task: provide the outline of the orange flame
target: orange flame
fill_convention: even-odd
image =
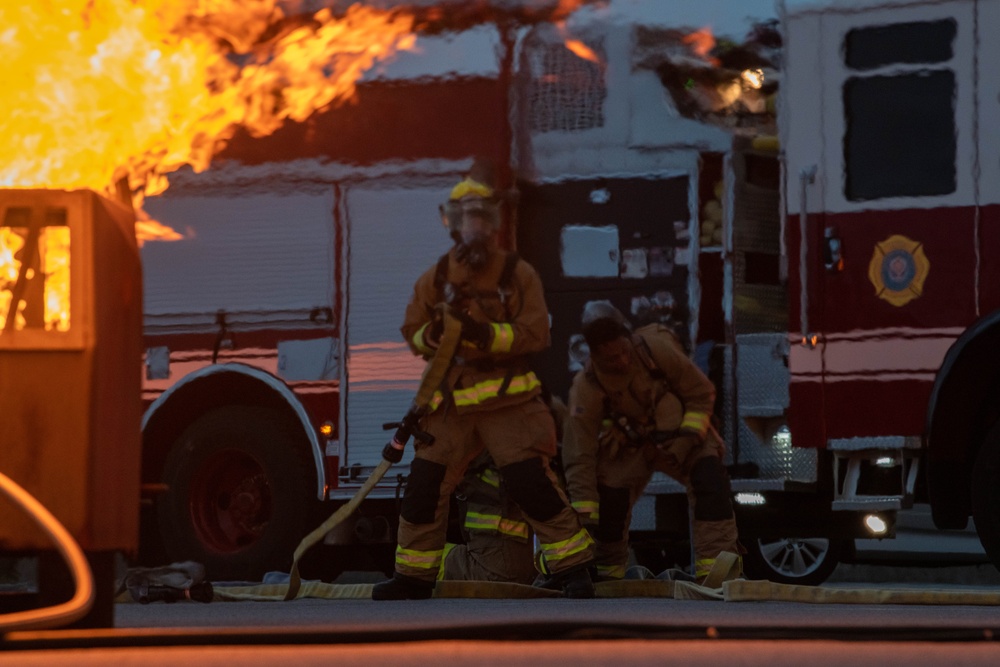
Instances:
[[[358,77],[376,62],[414,45],[412,18],[401,12],[390,12],[354,5],[339,19],[325,8],[306,20],[294,21],[284,16],[276,0],[37,0],[0,5],[0,46],[5,58],[0,94],[5,112],[0,115],[0,135],[7,141],[0,164],[0,187],[88,188],[110,193],[113,182],[125,176],[132,191],[151,196],[167,188],[166,175],[186,164],[201,172],[240,125],[258,137],[275,131],[285,119],[302,120],[317,109],[352,98]]]
[[[41,302],[23,298],[18,301],[16,312],[10,313],[16,283],[18,282],[23,262],[28,261],[30,267],[34,264],[31,257],[26,256],[25,240],[30,232],[26,229],[0,227],[0,334],[5,328],[9,317],[14,316],[13,330],[22,330],[30,326],[41,326],[47,331],[67,332],[70,325],[70,295],[69,291],[70,231],[67,227],[42,227],[38,234],[36,253],[38,269],[28,267],[23,279],[26,283],[39,284]],[[29,321],[29,301],[42,308]]]
[[[599,65],[603,64],[599,55],[582,41],[571,37],[565,21],[558,21],[555,26],[567,49],[580,58],[594,63]],[[569,10],[569,0],[562,0],[559,8]]]
[[[580,40],[570,39],[565,41],[565,44],[568,49],[580,58],[599,64],[601,63],[601,61],[597,54]]]
[[[714,66],[718,66],[719,62],[716,58],[707,56],[716,45],[716,40],[709,25],[696,31],[683,36],[681,40],[683,44],[690,46],[692,51],[698,56],[706,60]]]

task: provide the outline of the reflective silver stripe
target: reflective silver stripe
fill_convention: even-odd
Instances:
[[[562,559],[586,550],[593,545],[593,541],[586,529],[582,529],[572,537],[566,540],[560,542],[547,544],[543,543],[541,545],[547,561],[553,563]]]
[[[465,527],[471,530],[492,531],[498,530],[501,520],[500,515],[478,513],[469,511],[466,515]]]
[[[424,551],[407,549],[397,546],[395,561],[398,564],[420,569],[439,569],[443,557],[444,549],[429,551]]]

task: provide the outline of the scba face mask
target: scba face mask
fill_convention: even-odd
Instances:
[[[465,223],[468,218],[478,218],[486,222],[495,229],[499,228],[500,218],[499,203],[496,199],[471,198],[462,200],[450,200],[441,206],[441,213],[448,228],[453,234],[461,234],[465,227]]]
[[[474,270],[482,269],[488,261],[494,235],[499,228],[499,208],[496,200],[476,199],[449,201],[443,208],[443,213],[451,235],[457,245],[456,258]]]
[[[474,270],[478,270],[484,268],[489,258],[491,247],[492,233],[481,230],[468,230],[459,236],[456,253],[456,259]]]

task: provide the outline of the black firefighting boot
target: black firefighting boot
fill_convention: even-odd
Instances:
[[[395,572],[392,579],[376,584],[372,589],[372,600],[419,600],[431,598],[436,582],[422,580]]]
[[[553,590],[561,590],[566,598],[586,599],[595,597],[595,589],[590,570],[591,564],[585,564],[565,571],[539,577],[533,585],[541,588]]]

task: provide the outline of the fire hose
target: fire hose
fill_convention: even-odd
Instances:
[[[419,430],[419,420],[425,414],[434,394],[446,376],[460,340],[462,324],[450,313],[447,304],[439,304],[437,308],[439,317],[443,318],[444,328],[438,348],[425,367],[417,393],[410,408],[400,422],[384,425],[397,430],[383,449],[382,460],[351,499],[337,510],[319,526],[303,538],[294,553],[288,586],[284,601],[296,599],[302,584],[298,564],[304,553],[347,517],[351,515],[393,464],[401,460],[407,441],[414,435],[424,442],[433,443],[433,436]]]
[[[26,490],[4,474],[0,472],[0,491],[29,513],[32,520],[53,539],[59,552],[65,559],[76,587],[73,597],[67,602],[47,608],[0,614],[0,633],[16,630],[34,630],[67,625],[83,618],[92,608],[96,597],[92,572],[86,557],[75,540],[61,523],[35,498]]]

